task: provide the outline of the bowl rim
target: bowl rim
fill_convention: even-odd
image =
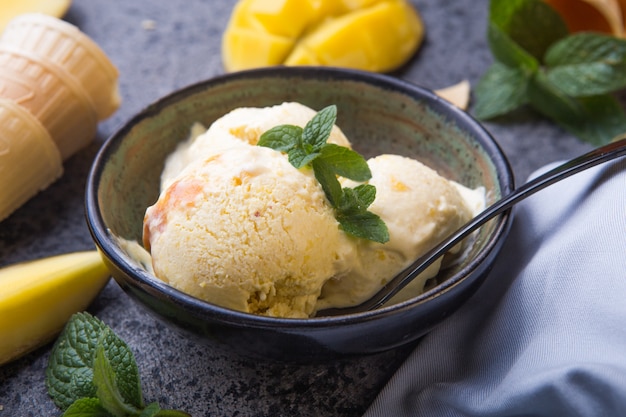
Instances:
[[[417,84],[390,75],[351,69],[327,67],[286,67],[281,66],[252,69],[218,75],[186,86],[163,96],[145,107],[125,122],[107,138],[95,156],[88,174],[85,195],[85,214],[89,231],[101,255],[107,258],[137,286],[143,290],[177,305],[195,317],[207,318],[229,324],[251,328],[291,328],[305,331],[368,321],[418,308],[429,300],[441,297],[463,281],[465,277],[477,269],[506,236],[511,220],[510,210],[495,218],[497,224],[484,247],[470,263],[445,281],[411,299],[370,311],[354,314],[305,318],[286,318],[262,316],[221,307],[191,296],[167,284],[135,265],[115,242],[105,224],[99,207],[97,194],[101,177],[109,156],[116,151],[122,138],[139,122],[154,115],[170,104],[213,86],[247,78],[327,78],[336,81],[347,80],[361,82],[380,88],[396,91],[405,95],[422,97],[435,112],[453,120],[460,129],[470,131],[495,166],[498,174],[496,180],[501,187],[503,195],[510,193],[514,186],[514,178],[510,164],[503,150],[485,127],[468,113],[437,95],[431,90]]]

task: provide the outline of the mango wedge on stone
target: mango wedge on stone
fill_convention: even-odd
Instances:
[[[69,253],[7,266],[0,269],[0,366],[21,356],[52,340],[61,330],[72,314],[86,309],[109,280],[110,274],[97,251],[89,251]]]
[[[357,10],[325,21],[314,31],[302,38],[285,61],[285,65],[332,65],[381,72],[390,71],[402,65],[416,50],[423,35],[420,20],[411,10],[411,6],[403,1],[396,0],[382,2],[366,8]]]
[[[380,72],[388,72],[401,66],[413,56],[423,40],[424,28],[418,12],[405,0],[240,0],[234,8],[222,41],[222,58],[226,71],[235,71],[259,67],[278,65],[317,65],[338,66]]]

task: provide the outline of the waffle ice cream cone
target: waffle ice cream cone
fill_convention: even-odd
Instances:
[[[57,148],[47,131],[37,119],[28,111],[11,100],[0,98],[0,152],[0,221],[6,218],[29,199],[40,191],[44,189],[61,176],[63,170],[61,156]]]
[[[31,112],[47,130],[59,149],[61,155],[64,160],[92,141],[95,136],[97,125],[97,118],[93,104],[78,82],[61,67],[37,55],[0,44],[0,97],[11,99]]]
[[[77,79],[78,83],[94,105],[98,120],[106,119],[119,107],[121,100],[118,87],[118,71],[100,47],[92,40],[75,26],[62,20],[47,15],[35,13],[21,15],[11,20],[5,29],[0,40],[0,44],[40,57],[64,70],[68,74]]]

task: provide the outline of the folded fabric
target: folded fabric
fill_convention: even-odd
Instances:
[[[618,416],[626,413],[626,161],[619,160],[589,170],[562,181],[520,203],[514,210],[514,219],[510,234],[492,272],[477,293],[458,311],[420,341],[415,350],[383,389],[366,413],[366,417],[383,416]]]

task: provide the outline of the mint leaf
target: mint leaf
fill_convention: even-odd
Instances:
[[[122,388],[126,401],[138,407],[142,407],[142,401],[137,367],[132,354],[124,342],[120,339],[101,321],[87,313],[78,313],[72,317],[59,337],[52,351],[46,372],[46,382],[49,394],[57,406],[62,409],[66,409],[78,399],[85,397],[96,397],[97,391],[94,382],[94,361],[99,344],[104,343],[105,349],[114,369],[124,370],[119,375],[119,384]]]
[[[388,230],[385,224],[379,216],[366,209],[375,201],[376,190],[374,186],[367,184],[362,184],[354,188],[344,188],[342,198],[337,210],[337,219],[342,230],[356,237],[365,239],[380,243],[386,243],[389,239],[389,235]]]
[[[365,159],[358,153],[351,149],[331,143],[327,143],[322,147],[319,155],[324,161],[333,171],[337,175],[356,181],[368,181],[371,177],[371,171]]]
[[[109,362],[116,377],[114,383],[123,399],[125,403],[137,408],[144,407],[138,368],[133,353],[124,341],[115,334],[111,329],[107,327],[101,336],[101,341],[106,357],[107,362]],[[95,373],[95,366],[94,369],[94,384],[99,388]]]
[[[495,62],[480,80],[475,89],[475,103],[474,108],[475,116],[480,119],[487,119],[503,115],[520,107],[528,102],[527,95],[527,85],[530,77],[525,70],[517,68],[511,68],[505,65]]]
[[[598,146],[609,142],[617,135],[626,131],[626,115],[623,109],[615,98],[609,95],[600,95],[588,97],[574,98],[569,96],[553,84],[544,76],[538,74],[529,85],[529,98],[533,107],[571,133],[591,144]]]
[[[492,0],[490,4],[490,22],[501,30],[516,44],[538,61],[542,60],[550,45],[568,35],[568,29],[564,21],[556,11],[542,0]],[[499,59],[498,54],[493,54]]]
[[[298,126],[286,125],[279,125],[268,130],[261,135],[257,144],[259,146],[267,147],[284,152],[289,152],[301,138],[303,129]]]
[[[154,416],[158,417],[191,417],[191,415],[187,413],[177,410],[161,410]]]
[[[547,52],[545,61],[549,69],[547,73],[548,81],[567,94],[574,97],[587,96],[609,93],[626,87],[626,40],[606,35],[591,33],[577,33],[554,44]]]
[[[143,410],[139,417],[191,417],[191,415],[187,413],[181,411],[175,410],[167,410],[161,409],[158,403],[152,403],[147,406]]]
[[[302,139],[304,143],[309,144],[313,146],[313,151],[319,151],[326,142],[336,121],[337,109],[335,105],[331,105],[319,111],[305,126],[302,135]]]
[[[135,417],[140,415],[144,407],[137,364],[132,353],[124,341],[117,336],[111,329],[98,319],[87,313],[76,313],[69,320],[53,347],[46,372],[46,383],[49,394],[57,406],[65,411],[64,416],[77,417]],[[178,417],[189,415],[185,413],[172,410],[161,410],[155,415]],[[153,405],[147,412],[154,409]]]
[[[333,207],[336,207],[341,202],[342,196],[342,188],[332,167],[322,158],[318,158],[312,162],[315,177],[321,186],[327,198]]]
[[[524,69],[528,72],[533,72],[537,70],[539,66],[539,61],[526,51],[514,41],[511,37],[495,24],[489,23],[487,35],[490,48],[494,56],[500,63],[512,68],[516,68]]]
[[[288,152],[288,160],[295,168],[299,169],[311,164],[311,162],[319,156],[319,153],[312,153],[303,147],[296,147]]]
[[[372,204],[375,199],[376,194],[376,190],[374,186],[367,184],[362,184],[354,188],[344,188],[343,197],[338,209],[343,215],[347,215],[359,213],[367,210],[368,207]]]
[[[81,398],[72,403],[67,409],[61,417],[111,417],[111,414],[106,411],[101,405],[99,399],[95,398],[91,398],[85,397],[86,398]]]
[[[365,239],[380,243],[386,243],[389,239],[388,229],[380,217],[373,213],[368,211],[348,215],[339,214],[337,217],[341,229],[347,233],[356,237]]]
[[[147,405],[139,416],[140,417],[154,417],[158,415],[161,410],[161,409],[158,403],[152,403],[148,405]]]
[[[105,328],[104,324],[87,313],[77,313],[70,320],[60,335],[51,352],[46,372],[46,385],[50,396],[56,405],[64,411],[78,399],[84,397],[96,397],[96,389],[93,383],[93,361],[100,334]]]
[[[503,115],[523,105],[527,104],[566,130],[584,141],[597,145],[604,144],[626,129],[626,116],[619,102],[608,94],[626,87],[626,40],[595,33],[578,33],[569,35],[565,24],[557,12],[541,0],[491,0],[488,33],[490,47],[496,61],[481,78],[475,90],[474,115],[480,119],[487,119]]]
[[[116,373],[108,359],[105,351],[104,344],[99,344],[96,353],[94,361],[94,383],[97,389],[97,395],[103,408],[104,408],[116,417],[125,417],[131,415],[138,415],[139,409],[127,403],[118,386]]]

